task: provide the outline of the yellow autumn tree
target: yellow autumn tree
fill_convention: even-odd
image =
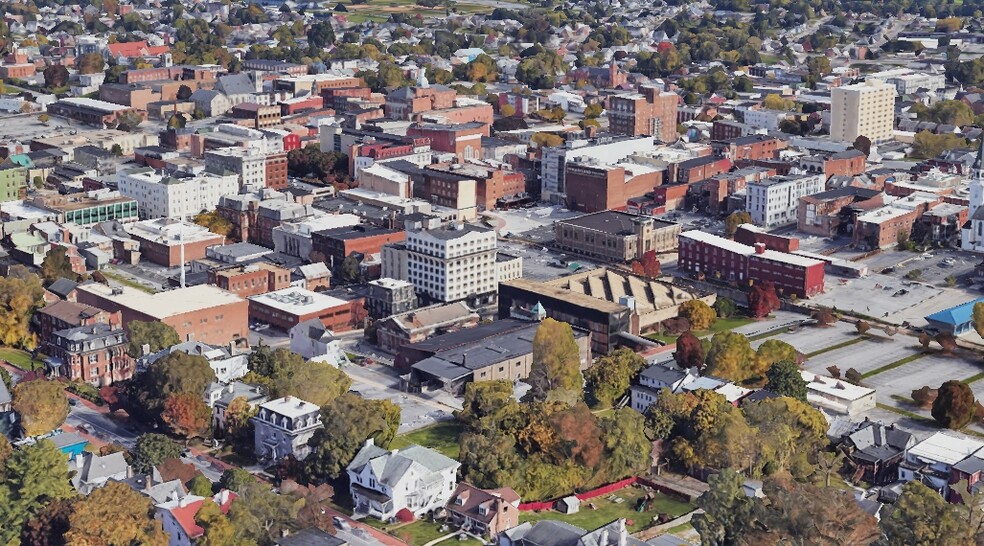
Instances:
[[[0,345],[18,347],[26,349],[33,349],[37,342],[36,338],[29,328],[31,318],[34,312],[42,303],[43,290],[40,279],[35,275],[29,272],[21,266],[12,266],[6,277],[0,277]]]

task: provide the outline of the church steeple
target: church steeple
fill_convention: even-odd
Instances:
[[[980,171],[982,170],[982,166],[984,166],[984,134],[982,134],[978,151],[977,155],[973,164],[972,165],[973,176],[980,178]]]
[[[984,134],[982,136],[977,155],[971,167],[971,178],[969,184],[969,217],[973,218],[975,214],[984,204]]]

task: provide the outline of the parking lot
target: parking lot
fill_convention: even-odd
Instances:
[[[460,402],[446,393],[425,393],[420,395],[401,392],[399,374],[389,366],[377,364],[369,366],[361,366],[355,365],[346,367],[345,371],[353,381],[351,389],[366,399],[377,400],[389,400],[401,408],[401,423],[398,433],[405,433],[441,421],[451,419],[453,410],[461,408]]]
[[[805,369],[814,373],[828,375],[827,368],[831,366],[837,366],[844,374],[848,369],[853,368],[863,374],[902,360],[919,353],[921,349],[912,336],[897,335],[893,337],[882,337],[872,338],[811,357],[804,365]]]
[[[786,331],[761,339],[751,341],[752,347],[756,349],[768,339],[776,339],[784,341],[791,345],[798,351],[804,354],[812,353],[857,338],[856,329],[851,325],[844,322],[838,322],[827,327],[811,326],[801,327],[791,332]]]
[[[924,356],[898,367],[865,379],[865,384],[876,390],[878,403],[898,406],[899,402],[892,395],[908,398],[913,390],[925,386],[936,388],[946,381],[967,379],[979,373],[984,369],[979,362],[971,362],[959,356],[948,356],[934,354]]]

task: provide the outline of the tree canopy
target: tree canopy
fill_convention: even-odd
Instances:
[[[528,381],[532,388],[531,392],[535,400],[556,400],[571,404],[582,398],[584,381],[580,368],[580,352],[569,324],[546,318],[538,327],[533,342],[533,360]]]
[[[13,408],[20,417],[20,422],[26,436],[34,436],[50,432],[64,423],[69,411],[69,403],[62,384],[57,382],[38,379],[38,380],[21,382],[16,385],[13,391]]]

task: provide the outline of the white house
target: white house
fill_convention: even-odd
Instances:
[[[94,453],[84,452],[75,456],[69,463],[69,470],[73,472],[72,484],[81,495],[88,495],[94,490],[103,486],[110,480],[124,480],[130,477],[130,468],[124,457],[122,452],[113,453],[105,456],[100,456]]]
[[[196,175],[183,173],[165,174],[148,167],[118,172],[118,189],[122,194],[136,199],[139,203],[138,212],[142,219],[167,218],[191,218],[203,211],[210,211],[215,209],[223,195],[238,194],[240,188],[238,176],[231,174],[221,175],[206,173]]]
[[[876,404],[876,395],[875,390],[866,387],[854,385],[844,380],[831,377],[818,375],[805,371],[801,371],[801,375],[807,383],[807,402],[812,405],[839,413],[854,415],[875,408]]]
[[[661,389],[666,388],[673,392],[679,391],[683,386],[695,381],[699,377],[696,371],[674,369],[657,364],[648,367],[641,372],[638,379],[639,384],[630,387],[631,407],[637,411],[644,413],[657,399]]]
[[[151,364],[172,353],[179,351],[190,355],[205,357],[216,376],[216,380],[221,383],[226,383],[243,377],[248,371],[248,354],[237,349],[235,345],[225,346],[216,346],[197,341],[188,341],[140,358],[137,363],[138,370],[146,370]]]
[[[356,513],[371,516],[387,522],[396,517],[397,513],[405,509],[417,516],[439,509],[447,504],[456,486],[456,473],[460,463],[428,448],[414,445],[401,450],[389,451],[376,446],[371,437],[348,466],[347,471],[350,483],[350,490]]]
[[[156,505],[155,518],[161,520],[163,529],[169,536],[168,546],[192,546],[198,538],[203,537],[204,529],[195,522],[195,517],[206,499],[202,496],[187,495],[178,499],[172,500]],[[238,496],[229,490],[223,490],[211,498],[223,513],[227,513],[233,500]]]
[[[255,454],[258,459],[276,461],[290,455],[299,460],[303,460],[311,451],[308,441],[318,429],[323,427],[320,417],[320,409],[317,405],[288,396],[260,404],[257,416],[251,419],[255,426],[254,444]]]
[[[301,322],[289,330],[290,344],[290,350],[310,360],[325,362],[337,368],[350,363],[345,353],[342,349],[340,342],[329,329],[328,330],[318,318]]]
[[[904,459],[899,466],[899,480],[905,482],[918,480],[940,492],[945,492],[951,479],[951,471],[953,467],[970,456],[984,452],[984,442],[954,433],[940,431],[911,447],[906,453]]]

